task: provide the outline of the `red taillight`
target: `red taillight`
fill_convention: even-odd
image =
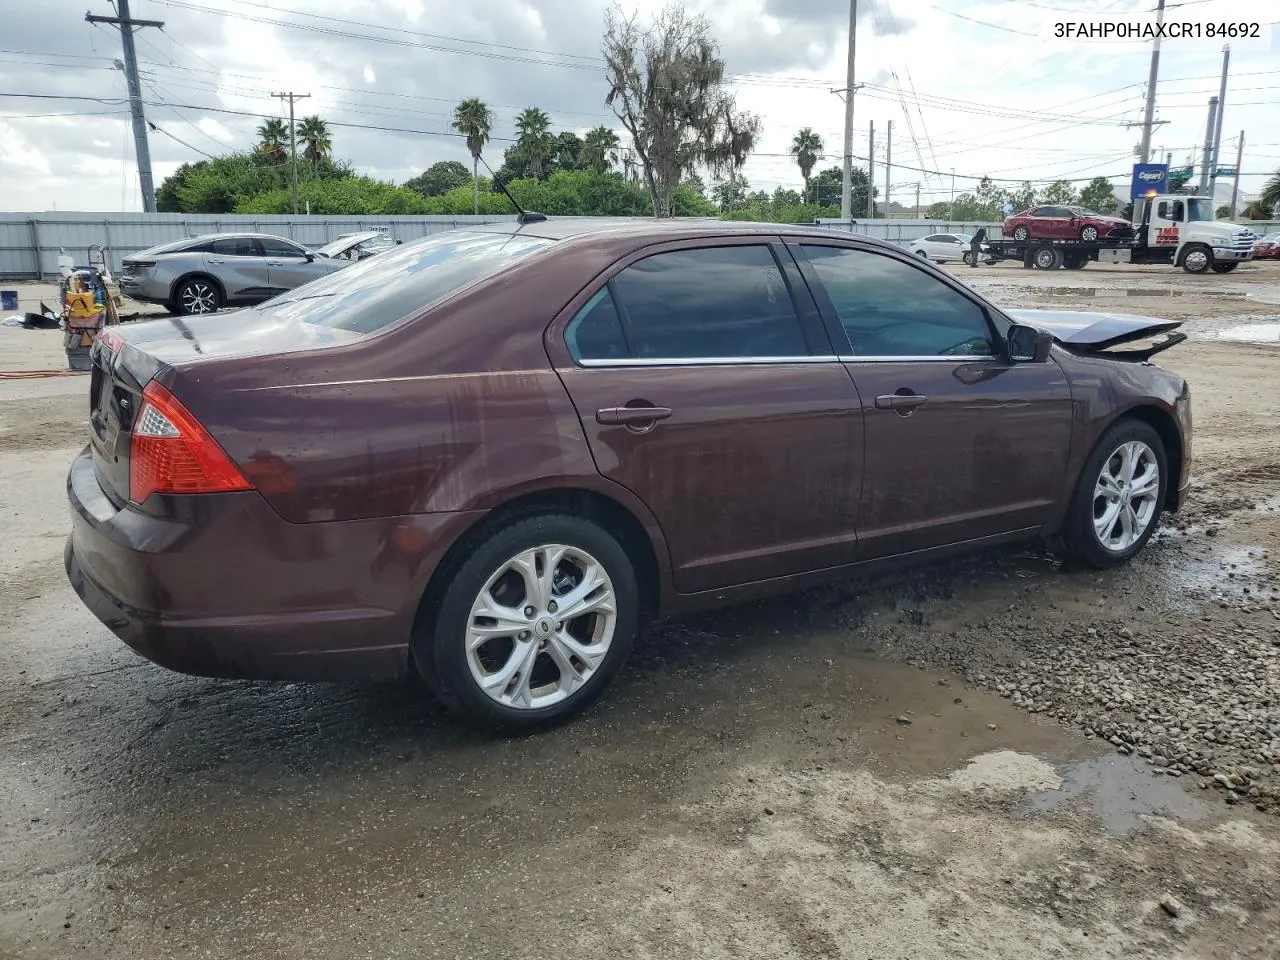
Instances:
[[[130,500],[141,504],[153,493],[185,494],[247,490],[253,487],[222,448],[177,398],[153,380],[144,390],[142,406],[133,422],[130,468]]]

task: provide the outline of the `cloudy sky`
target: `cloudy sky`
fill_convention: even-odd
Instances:
[[[249,146],[263,117],[281,115],[274,91],[310,93],[299,109],[331,121],[335,152],[371,176],[401,182],[439,159],[467,160],[465,145],[448,131],[451,109],[462,97],[479,96],[494,108],[498,121],[487,157],[497,167],[519,109],[533,104],[549,112],[557,129],[582,130],[601,122],[622,129],[602,102],[606,91],[599,51],[606,0],[132,0],[132,16],[166,21],[137,35],[147,116],[159,129],[150,139],[157,184],[181,163]],[[940,200],[967,189],[980,177],[1041,180],[1125,175],[1133,161],[1142,112],[1150,43],[1054,40],[1052,24],[1150,16],[1153,0],[860,0],[857,46],[854,154],[867,155],[869,123],[876,125],[877,184],[883,188],[884,130],[892,120],[892,199],[907,204]],[[111,0],[0,0],[0,210],[138,210],[140,204],[123,75],[112,63],[121,53],[117,31],[83,22],[84,10],[111,15]],[[755,189],[798,185],[800,175],[785,150],[798,127],[812,126],[823,138],[834,165],[841,150],[844,105],[832,88],[844,86],[848,0],[688,0],[686,6],[710,16],[741,106],[763,117],[764,140],[744,171]],[[1280,163],[1280,5],[1275,0],[1169,0],[1168,20],[1260,22],[1263,40],[1233,43],[1222,151],[1223,163],[1234,162],[1238,132],[1246,130],[1243,191],[1255,192]],[[1203,141],[1207,99],[1218,91],[1221,40],[1167,42],[1161,55],[1154,147],[1187,163]],[[649,15],[661,0],[624,0],[624,8]]]

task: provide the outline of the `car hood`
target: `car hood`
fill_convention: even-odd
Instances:
[[[1175,330],[1182,321],[1123,314],[1027,309],[1005,310],[1015,322],[1047,330],[1060,342],[1071,347],[1097,351],[1124,343],[1146,339]],[[1186,337],[1178,334],[1178,342]]]

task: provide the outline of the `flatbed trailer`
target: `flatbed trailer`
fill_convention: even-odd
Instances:
[[[994,260],[1019,260],[1024,267],[1047,270],[1066,269],[1083,269],[1090,261],[1109,263],[1172,263],[1174,250],[1170,248],[1147,251],[1144,244],[1141,250],[1135,238],[1088,241],[1073,239],[1031,239],[1023,240],[1003,239],[986,241],[988,256]]]

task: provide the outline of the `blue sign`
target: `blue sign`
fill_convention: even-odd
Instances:
[[[1133,169],[1130,196],[1131,200],[1143,197],[1167,192],[1168,174],[1168,164],[1134,164]]]

